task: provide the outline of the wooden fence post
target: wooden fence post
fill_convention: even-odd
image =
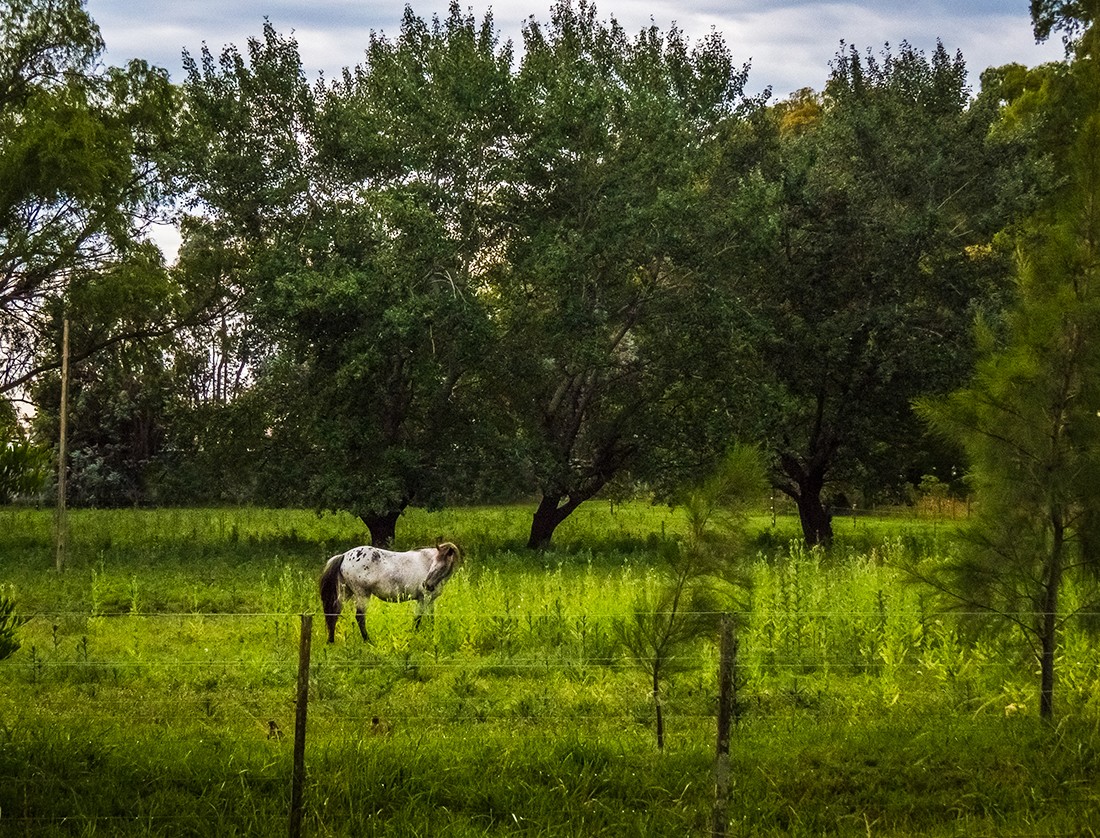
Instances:
[[[55,565],[58,572],[62,572],[67,560],[68,534],[67,501],[67,435],[69,372],[69,321],[67,317],[63,320],[62,354],[61,359],[61,386],[59,420],[60,420],[57,495],[57,504],[55,516],[56,538],[56,552]]]
[[[713,838],[725,838],[728,831],[728,811],[730,776],[729,754],[730,746],[730,732],[733,710],[738,642],[734,635],[732,617],[724,615],[721,622],[720,639],[719,684],[717,726],[717,739],[715,773],[715,795],[712,834]]]
[[[312,626],[312,615],[304,613],[301,616],[301,635],[297,686],[295,731],[293,750],[293,763],[292,796],[289,829],[290,838],[300,838],[301,832],[305,770],[305,745],[308,699],[310,657]]]

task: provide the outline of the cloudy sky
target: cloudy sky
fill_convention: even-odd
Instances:
[[[821,89],[840,41],[876,51],[886,43],[896,45],[904,40],[929,54],[940,38],[951,53],[962,50],[975,88],[982,69],[1014,61],[1030,66],[1063,57],[1059,41],[1035,45],[1026,0],[725,0],[601,0],[596,4],[601,17],[614,16],[631,35],[652,23],[665,30],[674,23],[694,41],[714,29],[721,33],[738,63],[750,62],[749,91],[758,92],[769,86],[777,99],[805,86]],[[174,79],[181,78],[181,52],[185,48],[196,55],[204,42],[215,52],[231,43],[243,48],[248,38],[260,34],[265,16],[281,34],[294,33],[310,79],[322,71],[330,77],[360,61],[371,30],[397,36],[404,3],[398,0],[156,0],[87,0],[87,8],[100,27],[108,48],[108,62],[117,64],[137,56],[169,70]],[[494,3],[461,1],[463,10],[471,10],[479,20],[490,7],[502,38],[520,42],[522,23],[529,18],[547,21],[552,0],[498,0]],[[447,0],[411,3],[415,12],[424,18],[447,13]]]

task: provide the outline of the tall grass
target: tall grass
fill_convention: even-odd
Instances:
[[[681,536],[684,521],[666,507],[597,505],[567,523],[553,552],[524,551],[529,509],[507,508],[408,513],[398,532],[404,546],[456,539],[468,556],[420,632],[412,631],[412,605],[373,604],[367,614],[373,644],[362,644],[348,612],[332,644],[316,620],[310,680],[306,830],[316,835],[705,835],[709,822],[717,659],[713,643],[700,642],[669,687],[667,753],[654,748],[650,688],[628,662],[613,626],[627,615],[640,589],[657,584],[656,557],[662,541]],[[364,526],[349,516],[258,510],[77,511],[73,517],[69,568],[54,573],[48,513],[0,509],[0,576],[26,617],[20,651],[0,666],[0,834],[267,835],[286,829],[299,614],[318,611],[316,577],[324,557],[367,539]],[[895,569],[914,553],[948,549],[946,529],[917,525],[886,529],[877,522],[838,521],[838,547],[831,554],[805,550],[786,538],[794,523],[760,518],[752,551],[739,558],[755,584],[739,625],[739,721],[732,748],[734,826],[744,834],[1086,834],[1100,825],[1100,795],[1091,779],[1100,761],[1100,668],[1095,643],[1071,626],[1059,666],[1062,724],[1052,731],[1035,718],[1031,666],[1010,637],[969,638]]]

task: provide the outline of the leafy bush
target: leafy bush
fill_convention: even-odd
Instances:
[[[40,491],[45,482],[50,456],[49,449],[34,445],[30,441],[18,438],[6,439],[0,436],[0,504],[8,504],[16,497],[22,495],[30,495]]]

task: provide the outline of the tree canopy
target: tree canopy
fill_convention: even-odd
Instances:
[[[726,226],[744,233],[733,245],[744,255],[731,261],[729,281],[740,286],[754,317],[754,347],[762,383],[759,432],[772,452],[774,485],[796,501],[808,543],[827,543],[831,536],[827,495],[873,485],[873,474],[895,481],[910,468],[910,441],[921,436],[907,405],[914,396],[950,386],[966,359],[966,339],[976,303],[988,296],[1004,263],[986,246],[1006,217],[989,211],[998,204],[991,175],[1002,150],[986,142],[994,110],[969,100],[963,58],[938,47],[931,57],[905,44],[877,55],[842,46],[821,96],[806,92],[769,110],[764,140],[748,159],[734,156],[719,185],[729,197]]]
[[[668,502],[712,472],[735,438],[757,442],[769,460],[772,486],[796,501],[808,542],[830,540],[829,504],[897,496],[943,453],[913,416],[912,399],[958,388],[974,360],[969,324],[982,311],[995,323],[1008,298],[1012,243],[1023,219],[1065,193],[1056,146],[1076,121],[1080,103],[1050,97],[1069,77],[1068,64],[988,69],[976,96],[967,86],[963,56],[902,45],[875,52],[841,44],[826,87],[776,102],[744,95],[748,73],[716,32],[693,42],[675,27],[629,33],[586,0],[555,2],[546,21],[528,20],[519,49],[501,38],[491,13],[479,18],[455,3],[428,21],[406,7],[398,33],[371,35],[361,63],[332,78],[307,79],[296,42],[267,23],[244,46],[185,53],[182,84],[142,62],[103,68],[100,32],[79,1],[16,0],[0,13],[0,393],[26,393],[38,407],[37,434],[47,442],[56,434],[60,320],[73,321],[73,486],[77,501],[95,504],[246,500],[349,510],[363,519],[377,544],[392,540],[405,507],[524,497],[537,500],[528,543],[543,548],[573,509],[602,493],[634,491]],[[1035,1],[1036,33],[1067,32],[1082,51],[1091,5]],[[177,263],[168,267],[145,235],[149,219],[176,211],[184,239]]]
[[[631,41],[614,20],[600,22],[593,5],[558,3],[547,28],[532,23],[525,30],[524,57],[516,77],[520,105],[517,176],[505,192],[514,229],[507,242],[506,263],[495,277],[494,318],[501,326],[500,400],[507,405],[540,498],[528,546],[546,546],[559,522],[625,470],[648,467],[651,480],[672,482],[664,472],[697,471],[727,444],[731,426],[720,419],[737,394],[730,382],[738,370],[730,357],[737,346],[730,301],[703,270],[695,249],[708,208],[705,184],[724,122],[741,109],[746,69],[736,65],[716,35],[690,49],[679,30],[662,33],[653,26]],[[687,427],[695,431],[689,441],[676,432]]]
[[[136,59],[124,67],[103,67],[100,62],[104,46],[99,31],[79,0],[14,0],[0,8],[0,394],[13,393],[56,362],[57,315],[60,304],[79,305],[89,326],[85,340],[75,344],[83,357],[103,346],[164,328],[165,288],[158,255],[144,236],[146,225],[156,217],[164,198],[178,97],[165,72]]]

